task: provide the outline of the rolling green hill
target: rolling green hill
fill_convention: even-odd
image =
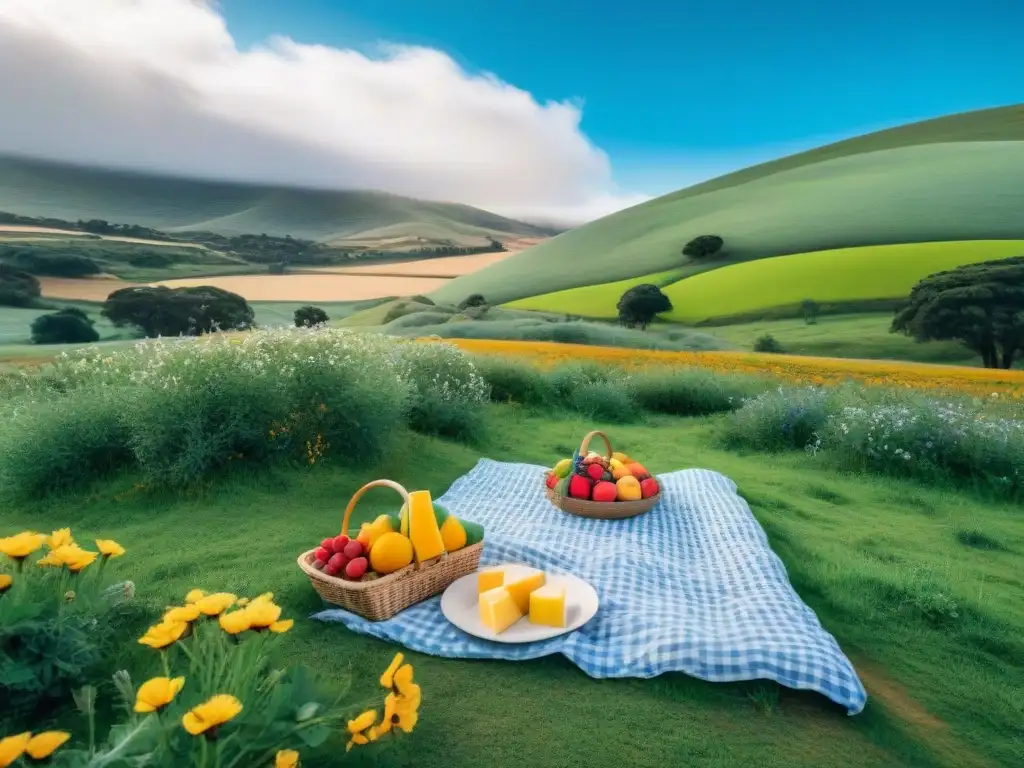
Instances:
[[[296,237],[343,245],[351,241],[371,245],[387,238],[422,238],[420,245],[447,242],[469,246],[486,244],[486,238],[545,237],[555,231],[508,219],[470,206],[424,201],[374,191],[329,191],[189,179],[107,170],[0,156],[0,210],[25,215],[75,220],[96,218],[142,225],[169,232],[207,231],[227,235],[258,233]]]
[[[455,280],[432,295],[438,301],[457,302],[472,293],[481,293],[493,304],[574,288],[624,280],[680,268],[680,275],[773,256],[858,246],[961,240],[1024,239],[1024,105],[949,116],[863,136],[736,172],[630,208],[563,234],[482,271]],[[680,254],[684,244],[700,234],[718,234],[726,240],[722,256],[707,263],[693,262]]]

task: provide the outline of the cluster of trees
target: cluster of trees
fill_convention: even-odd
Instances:
[[[76,308],[65,308],[53,313],[39,316],[32,323],[30,328],[32,341],[37,344],[80,343],[90,343],[99,340],[99,335],[94,326],[94,322],[83,310]]]
[[[0,262],[0,306],[19,307],[30,307],[35,306],[41,295],[41,286],[39,281],[35,276],[4,263]]]
[[[102,270],[98,263],[71,248],[65,250],[33,245],[16,245],[0,245],[0,262],[16,269],[36,275],[76,278],[99,274]]]
[[[651,284],[641,284],[632,287],[624,293],[617,304],[618,318],[620,323],[626,327],[646,329],[658,314],[672,310],[671,300],[661,290],[658,286]]]
[[[308,305],[296,309],[294,313],[294,323],[296,327],[310,327],[323,324],[328,322],[329,318],[325,310],[316,306]]]
[[[97,235],[111,235],[156,240],[174,241],[174,237],[161,231],[140,225],[111,223],[101,219],[92,219],[90,220],[78,220],[75,224],[75,229]]]
[[[254,326],[254,311],[242,296],[222,289],[210,286],[185,287],[172,289],[164,286],[141,286],[114,291],[104,303],[101,314],[118,327],[133,326],[141,329],[147,337],[188,335],[196,336],[218,330],[247,330]]]

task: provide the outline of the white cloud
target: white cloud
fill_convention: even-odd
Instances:
[[[275,37],[250,50],[239,50],[214,4],[205,0],[0,0],[0,89],[0,152],[187,175],[339,188],[373,188],[417,197],[466,203],[509,215],[574,224],[647,199],[619,191],[613,183],[609,160],[580,130],[581,109],[571,102],[538,103],[531,94],[488,75],[468,75],[445,53],[424,47],[383,46],[378,56]]]

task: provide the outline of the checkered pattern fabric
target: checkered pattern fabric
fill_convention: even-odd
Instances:
[[[455,515],[484,525],[486,534],[482,565],[518,562],[554,572],[568,572],[587,580],[598,591],[600,606],[597,615],[579,630],[545,641],[518,645],[496,643],[469,636],[445,620],[437,596],[382,622],[371,622],[338,608],[318,612],[313,618],[345,624],[351,630],[401,644],[409,649],[442,657],[524,660],[561,652],[591,677],[653,677],[672,670],[715,682],[769,679],[787,687],[817,691],[857,715],[866,705],[866,693],[849,660],[792,588],[781,560],[771,550],[765,535],[731,480],[710,470],[685,470],[659,476],[663,497],[651,511],[637,518],[615,521],[583,519],[555,509],[543,495],[543,467],[482,460],[437,500]]]

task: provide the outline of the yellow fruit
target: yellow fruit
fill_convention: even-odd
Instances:
[[[390,517],[386,514],[378,516],[372,523],[364,524],[362,530],[368,533],[368,537],[367,548],[371,551],[379,538],[387,533],[392,532]]]
[[[612,458],[609,462],[609,467],[613,472],[616,468],[624,466],[622,462],[615,458]]]
[[[465,547],[467,540],[467,535],[465,530],[460,521],[453,515],[449,515],[440,528],[441,536],[446,552],[453,552]]]
[[[616,481],[617,493],[617,497],[619,501],[633,501],[640,500],[642,496],[641,486],[639,480],[632,476],[625,476]]]
[[[552,470],[555,475],[560,478],[564,478],[570,473],[572,466],[572,460],[568,458],[559,461]]]
[[[388,574],[410,565],[413,558],[413,549],[411,541],[406,537],[396,532],[384,532],[375,542],[370,552],[370,564],[372,569],[379,574]]]
[[[404,503],[399,513],[400,521],[400,533],[405,536],[408,536],[408,505]]]
[[[614,452],[612,458],[618,461],[623,464],[629,464],[631,460],[629,458],[626,454],[619,452]]]
[[[631,476],[631,473],[627,465],[620,464],[619,466],[612,469],[613,478],[617,481],[623,478]]]

